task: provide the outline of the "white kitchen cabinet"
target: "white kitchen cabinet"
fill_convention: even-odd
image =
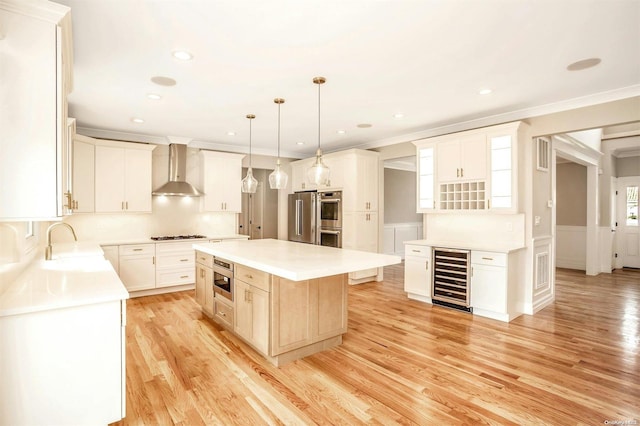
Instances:
[[[51,2],[5,2],[0,7],[0,55],[3,59],[0,69],[0,98],[2,102],[0,119],[0,219],[11,220],[56,218],[64,214],[65,169],[71,166],[65,162],[64,151],[67,135],[67,95],[72,89],[72,54],[70,8]]]
[[[312,165],[315,158],[309,158],[302,160],[300,160],[290,163],[291,171],[292,175],[291,176],[292,192],[306,191],[311,191],[319,189],[316,184],[308,182],[307,177],[307,171]]]
[[[522,314],[522,295],[519,291],[519,280],[517,274],[518,269],[522,267],[522,255],[519,251],[508,253],[502,253],[482,251],[471,251],[471,280],[470,284],[471,300],[470,300],[474,315],[479,315],[507,322]]]
[[[518,163],[524,161],[523,154],[518,151],[518,141],[524,140],[528,137],[528,126],[521,121],[415,141],[418,162],[417,179],[417,189],[418,213],[473,210],[518,212],[519,185],[524,185],[523,175],[519,176]]]
[[[429,303],[431,303],[432,285],[432,277],[431,260],[432,252],[431,247],[427,246],[411,244],[405,244],[405,266],[404,289],[407,293],[409,298]]]
[[[0,375],[2,382],[0,389],[0,425],[92,425],[113,423],[125,417],[125,344],[126,300],[106,302],[0,317],[0,334],[2,341],[0,348]]]
[[[438,142],[437,149],[437,174],[439,182],[446,182],[466,180],[485,180],[487,173],[487,146],[485,134],[472,134],[466,135],[461,135],[455,138]]]
[[[357,250],[372,252],[378,252],[378,212],[343,212],[343,233],[342,248]],[[368,269],[349,273],[350,284],[362,283],[377,278],[378,272],[378,268],[370,268]]]
[[[73,142],[73,158],[72,177],[73,181],[72,192],[72,208],[74,213],[90,213],[95,212],[95,146],[92,139],[81,135],[75,135]]]
[[[133,143],[101,141],[101,144],[95,146],[95,211],[101,213],[128,212],[152,212],[151,202],[152,182],[152,151],[156,145],[139,144]]]
[[[139,244],[135,245],[123,245],[119,246],[119,277],[129,292],[152,289],[155,288],[155,244]]]
[[[334,190],[339,190],[343,189],[344,183],[344,157],[341,152],[327,154],[323,156],[323,161],[330,170],[330,176],[328,184],[320,186],[309,182],[307,176],[308,169],[312,166],[315,161],[315,157],[300,160],[290,163],[291,169],[291,183],[293,192],[319,190],[317,191]]]
[[[235,302],[235,322],[234,331],[264,355],[270,355],[269,350],[269,292],[263,289],[238,279],[234,280],[235,290],[234,296]]]
[[[156,273],[155,283],[157,288],[188,284],[192,284],[196,281],[195,258],[195,253],[193,249],[193,242],[165,242],[156,244],[155,252],[156,256],[156,265],[155,269]]]
[[[224,212],[239,213],[241,210],[241,201],[242,159],[245,155],[202,150],[200,151],[201,161],[201,181],[200,183],[205,195],[201,197],[201,207],[202,211],[213,212]]]
[[[379,166],[379,154],[375,152],[357,149],[345,151],[343,169],[344,169],[343,208],[344,211],[378,211]]]

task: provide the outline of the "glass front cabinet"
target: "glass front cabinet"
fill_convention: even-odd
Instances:
[[[417,213],[456,211],[503,211],[511,213],[518,211],[518,161],[519,157],[518,142],[524,140],[529,126],[522,122],[510,123],[415,141],[417,160]]]

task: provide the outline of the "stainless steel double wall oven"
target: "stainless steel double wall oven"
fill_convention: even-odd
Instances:
[[[328,191],[326,192],[300,192],[289,195],[289,240],[293,241],[342,248],[342,191]]]

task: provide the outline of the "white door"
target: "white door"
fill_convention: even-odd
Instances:
[[[624,267],[640,268],[640,222],[638,218],[638,194],[640,186],[640,177],[624,177],[618,179],[618,188],[617,192],[618,208],[617,229],[618,255],[621,260],[617,264]]]

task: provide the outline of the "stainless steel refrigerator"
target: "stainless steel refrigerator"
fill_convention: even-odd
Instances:
[[[316,244],[317,240],[317,223],[316,225],[318,204],[316,192],[297,192],[299,193],[289,194],[288,199],[288,237],[290,241],[307,243],[312,244]]]

